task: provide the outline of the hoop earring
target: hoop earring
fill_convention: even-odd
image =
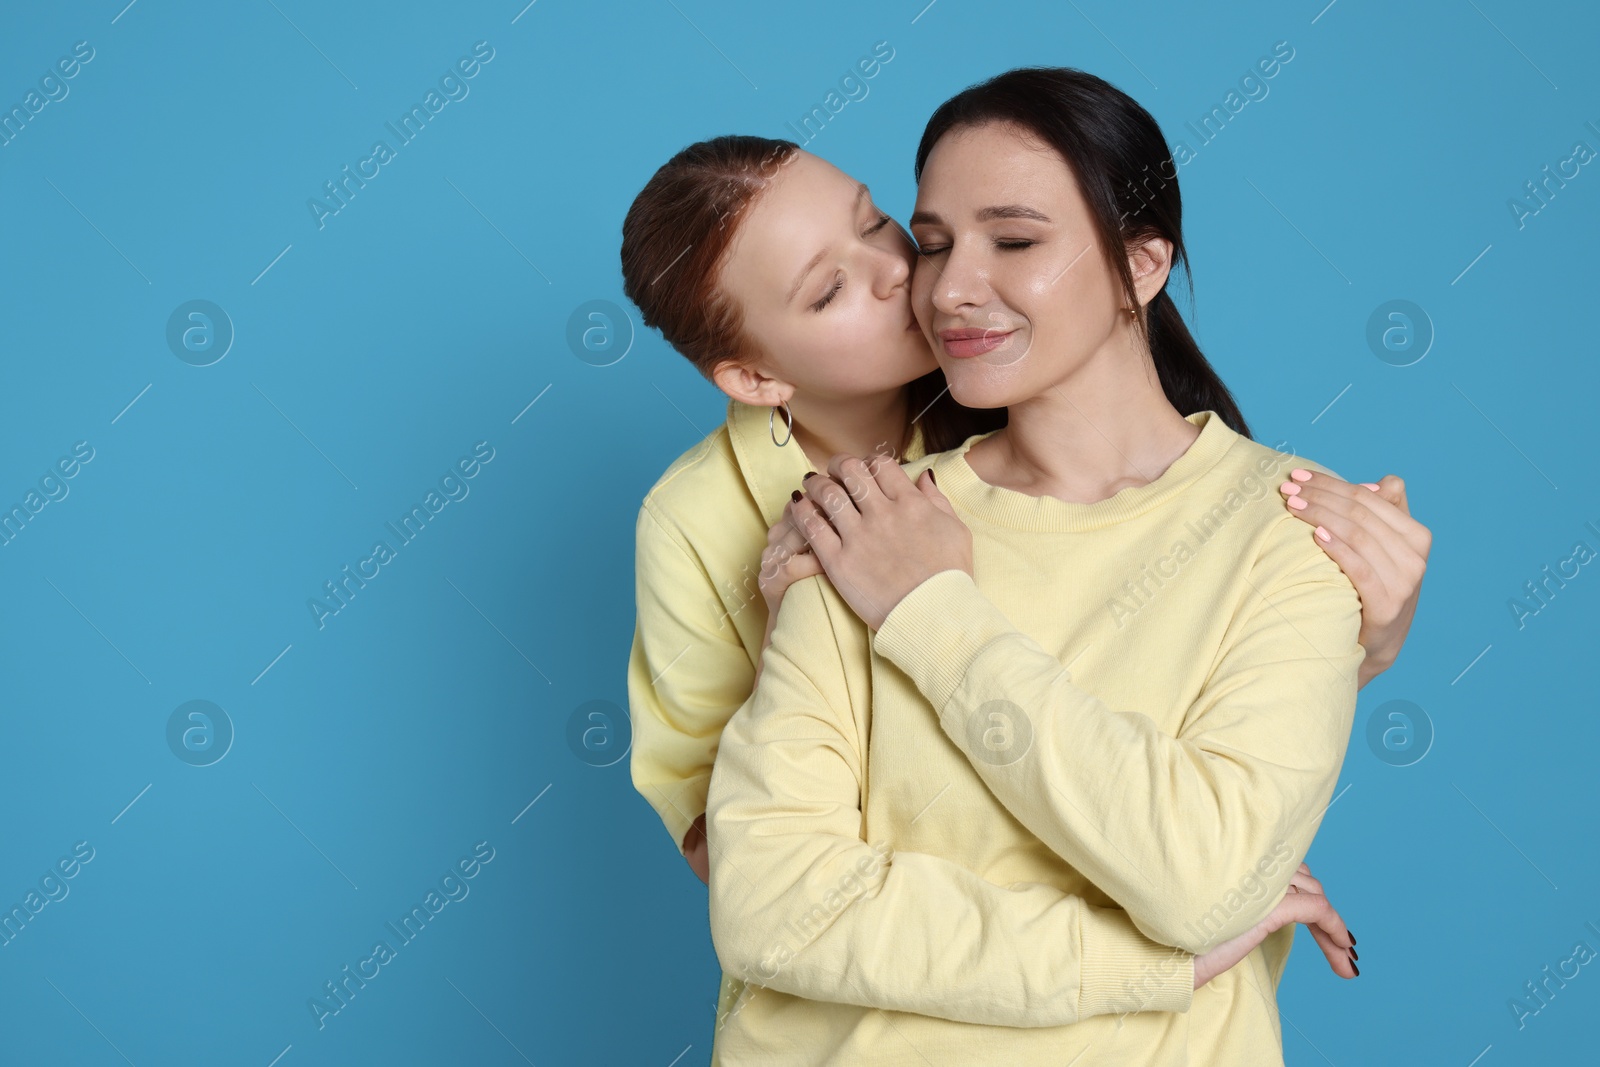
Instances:
[[[769,409],[769,434],[776,446],[781,447],[787,445],[792,438],[792,430],[793,424],[792,413],[789,408],[786,401],[779,401],[786,417],[787,429],[786,438],[781,442],[777,440],[775,430],[775,416],[779,407],[773,407]]]

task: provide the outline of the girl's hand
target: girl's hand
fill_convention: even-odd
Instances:
[[[824,573],[820,563],[792,519],[793,500],[785,506],[784,515],[769,531],[767,548],[763,552],[758,584],[767,607],[767,618],[761,645],[763,653],[770,642],[776,623],[783,596],[789,586],[803,578]],[[759,682],[765,656],[758,656],[754,679]]]
[[[708,840],[706,832],[706,816],[702,813],[691,825],[685,836],[685,858],[698,878],[705,884],[709,885],[709,867]]]
[[[785,507],[783,515],[769,530],[767,546],[763,553],[758,581],[761,593],[768,607],[769,633],[785,592],[790,585],[803,578],[824,573],[822,566],[794,520],[792,511],[794,504],[792,499]]]
[[[1358,688],[1393,664],[1408,634],[1416,609],[1431,543],[1431,530],[1410,517],[1404,482],[1396,475],[1387,475],[1378,483],[1352,484],[1327,474],[1296,468],[1279,488],[1293,514],[1319,530],[1314,540],[1344,570],[1359,594],[1362,606],[1362,621],[1359,639],[1367,654],[1360,667]]]
[[[831,460],[828,475],[812,473],[805,481],[805,495],[790,507],[796,523],[835,588],[870,629],[878,630],[894,606],[926,579],[949,568],[973,574],[972,534],[925,470],[914,483],[894,460],[876,454],[863,459],[841,453]]]
[[[1271,933],[1293,922],[1305,923],[1335,972],[1346,979],[1359,975],[1353,937],[1325,896],[1320,882],[1313,877],[1308,866],[1302,862],[1281,902],[1268,917],[1251,930],[1220,945],[1194,960],[1195,988],[1199,988],[1212,978],[1229,969],[1252,951]]]

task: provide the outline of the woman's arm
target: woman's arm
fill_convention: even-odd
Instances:
[[[1062,1025],[1091,1015],[1141,1010],[1184,1011],[1190,1006],[1195,979],[1194,957],[1141,935],[1122,909],[1095,907],[1043,883],[1003,888],[942,857],[869,845],[862,837],[861,785],[864,759],[857,716],[863,713],[866,633],[828,583],[805,579],[789,588],[755,692],[724,730],[710,789],[708,821],[711,846],[710,915],[714,947],[725,971],[748,981],[804,998],[915,1012],[959,1021],[1014,1026]],[[840,648],[858,634],[860,647]]]
[[[897,466],[870,472],[857,460],[834,462],[854,482],[848,499],[837,482],[807,479],[831,518],[809,497],[790,508],[840,595],[877,632],[872,648],[902,669],[936,709],[942,726],[994,793],[1026,827],[1126,909],[1140,930],[1157,941],[1200,953],[1262,921],[1307,850],[1331,795],[1352,725],[1358,664],[1359,598],[1336,564],[1284,517],[1248,577],[1258,597],[1232,622],[1205,691],[1188,709],[1175,737],[1138,710],[1117,711],[1075,685],[1058,659],[1016,628],[977,588],[971,576],[971,534],[925,475],[913,484]],[[1013,758],[974,750],[993,736],[997,708],[1019,729],[997,732],[1030,739]],[[862,513],[851,505],[863,493]]]
[[[1352,484],[1327,473],[1296,468],[1279,487],[1292,514],[1318,531],[1316,543],[1341,567],[1355,587],[1362,603],[1362,622],[1359,641],[1366,650],[1358,681],[1361,687],[1393,664],[1406,638],[1416,610],[1431,544],[1431,530],[1411,517],[1403,479],[1389,474],[1379,482]]]
[[[785,591],[790,585],[802,578],[823,573],[820,564],[805,542],[786,519],[770,527],[768,535],[768,546],[763,554],[758,579],[760,591],[767,608],[767,618],[761,645],[762,651],[769,645]],[[695,874],[704,884],[709,882],[709,848],[706,833],[706,816],[703,809],[693,821],[682,841],[684,855]],[[757,661],[754,678],[759,681],[764,656]]]
[[[1175,737],[1137,709],[1115,710],[1073,683],[1058,659],[1010,623],[964,572],[949,569],[927,580],[895,606],[874,639],[874,649],[903,669],[936,708],[942,726],[998,798],[1031,831],[1125,908],[1142,931],[1155,940],[1197,953],[1248,929],[1264,917],[1307,852],[1334,789],[1354,718],[1359,608],[1353,588],[1331,560],[1316,550],[1281,537],[1275,557],[1251,576],[1262,595],[1233,622],[1206,689],[1188,710]],[[994,701],[1028,726],[1032,742],[1009,763],[977,750],[986,731],[970,729],[975,717],[994,714]],[[1260,883],[1268,890],[1258,897],[1239,890]]]

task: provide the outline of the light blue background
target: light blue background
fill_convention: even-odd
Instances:
[[[895,57],[808,147],[864,180],[902,220],[913,203],[912,151],[931,109],[962,86],[1018,64],[1080,65],[1135,95],[1175,142],[1281,39],[1295,56],[1181,173],[1197,287],[1195,332],[1257,431],[1358,481],[1399,472],[1436,541],[1414,633],[1397,666],[1364,690],[1337,799],[1309,857],[1360,940],[1362,977],[1337,980],[1301,930],[1280,999],[1289,1064],[1545,1064],[1593,1057],[1600,971],[1590,964],[1519,1030],[1507,1002],[1583,941],[1600,951],[1596,837],[1596,566],[1586,567],[1520,629],[1507,603],[1581,541],[1600,549],[1594,320],[1600,166],[1588,165],[1520,228],[1507,203],[1581,141],[1600,150],[1593,8],[1477,0],[1416,4],[981,4],[968,0],[770,6],[691,0],[323,5],[296,0],[101,0],[8,8],[0,18],[0,107],[16,107],[56,60],[87,39],[95,56],[0,152],[1,505],[9,509],[80,439],[95,455],[0,553],[4,661],[1,905],[16,903],[81,839],[96,855],[0,954],[0,1062],[24,1064],[707,1063],[719,973],[706,929],[705,896],[619,763],[596,768],[568,742],[569,721],[589,700],[626,708],[624,672],[633,626],[632,528],[640,498],[665,466],[719,422],[725,401],[655,335],[640,331],[621,360],[581,360],[566,341],[568,318],[586,300],[623,302],[616,255],[623,212],[652,170],[687,142],[727,131],[782,136],[880,39]],[[455,901],[320,1030],[307,1004],[481,840],[496,851]],[[393,561],[320,630],[306,605],[481,440],[495,456]],[[481,39],[495,58],[322,229],[306,206]],[[167,746],[168,717],[196,698],[222,706],[237,732],[225,759],[197,769]],[[196,368],[168,349],[167,319],[191,299],[219,304],[237,332],[225,359]],[[1397,368],[1367,346],[1368,317],[1393,298],[1419,304],[1436,334],[1425,359]],[[1436,736],[1421,762],[1393,767],[1365,742],[1369,717],[1401,698],[1424,708]]]

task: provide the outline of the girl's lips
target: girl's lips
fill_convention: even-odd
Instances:
[[[980,330],[947,330],[940,333],[940,339],[945,352],[953,358],[968,358],[990,352],[1004,344],[1014,331]]]

